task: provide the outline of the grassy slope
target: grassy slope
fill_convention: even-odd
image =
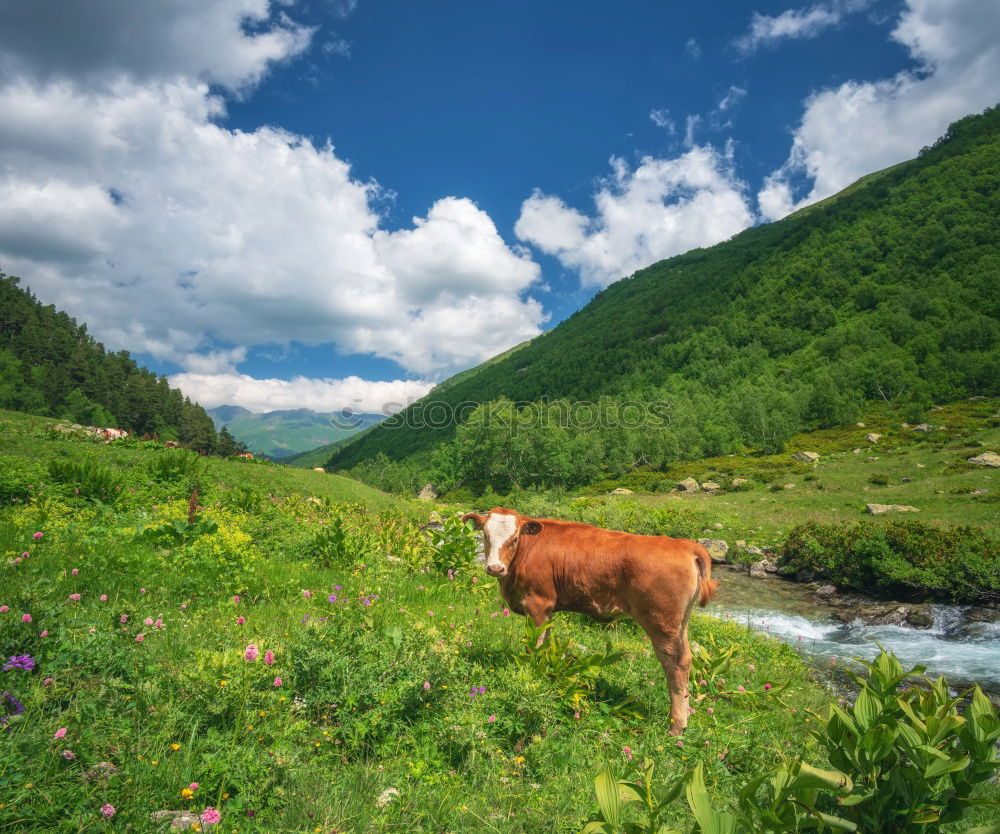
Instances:
[[[5,672],[4,685],[26,704],[27,714],[0,736],[0,829],[7,831],[76,831],[92,826],[106,801],[119,809],[108,830],[150,830],[147,814],[157,809],[220,807],[225,831],[576,831],[593,811],[592,775],[609,759],[621,762],[623,746],[659,760],[664,778],[704,758],[717,791],[731,797],[740,779],[783,752],[808,750],[804,709],[827,699],[790,648],[701,616],[692,627],[697,640],[741,643],[737,676],[753,691],[777,679],[791,681],[783,703],[746,697],[713,699],[715,714],[696,713],[682,749],[666,733],[667,695],[658,665],[638,629],[626,621],[610,627],[560,615],[558,627],[578,650],[597,650],[608,638],[627,654],[606,673],[603,696],[579,703],[580,720],[552,684],[515,662],[522,620],[503,616],[495,587],[476,568],[451,582],[375,555],[326,566],[308,558],[307,540],[341,505],[308,503],[303,496],[368,504],[374,528],[393,523],[393,552],[403,555],[416,534],[405,518],[422,518],[428,507],[405,505],[344,478],[265,464],[211,460],[201,499],[220,531],[172,554],[134,541],[131,530],[144,524],[185,516],[186,502],[175,486],[150,483],[144,465],[161,451],[49,438],[43,421],[6,412],[0,415],[0,466],[11,468],[58,458],[101,460],[126,486],[116,507],[104,510],[76,499],[70,489],[31,482],[37,498],[6,507],[0,515],[0,604],[0,654],[32,654],[39,664],[34,673]],[[608,704],[633,694],[648,720],[618,719],[605,714]],[[112,761],[120,770],[107,784],[84,782],[80,773],[98,761]],[[273,667],[243,662],[242,651],[250,641],[278,657]],[[273,496],[250,512],[239,509],[240,496],[248,489]],[[388,786],[400,789],[401,801],[378,811],[374,798]],[[191,802],[179,794],[193,780],[201,785]],[[141,624],[145,618],[163,617],[164,630]],[[469,686],[485,686],[485,694],[470,699]],[[403,521],[392,522],[384,512],[391,505]]]

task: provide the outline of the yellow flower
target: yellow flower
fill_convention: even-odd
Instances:
[[[219,683],[220,687],[223,687],[227,685],[227,681],[223,679],[224,680],[220,680]]]
[[[514,761],[518,763],[522,763],[525,761],[525,757],[519,755],[514,758]]]
[[[230,794],[227,792],[228,793],[223,793],[222,798],[227,800],[228,799],[230,798]]]
[[[181,794],[183,798],[188,799],[193,798],[194,792],[189,788],[185,788],[181,790]]]
[[[173,743],[170,745],[172,750],[176,752],[177,751],[182,747],[179,743]]]

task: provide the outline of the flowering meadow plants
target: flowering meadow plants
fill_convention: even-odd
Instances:
[[[823,765],[823,753],[810,731],[832,698],[791,648],[732,623],[696,616],[691,638],[728,658],[698,690],[688,731],[679,742],[668,735],[669,694],[646,636],[629,620],[604,626],[575,616],[556,615],[558,642],[573,657],[616,657],[592,672],[575,703],[567,704],[563,680],[520,659],[524,622],[505,610],[494,581],[464,562],[445,570],[424,531],[428,506],[400,502],[333,475],[228,461],[206,461],[194,514],[217,524],[217,531],[177,542],[143,539],[145,528],[189,518],[189,498],[175,481],[149,479],[149,459],[161,449],[100,447],[51,436],[25,419],[17,433],[0,435],[0,456],[95,455],[125,493],[111,506],[76,495],[69,484],[24,483],[23,499],[0,511],[0,832],[161,831],[182,814],[202,831],[275,832],[457,831],[575,832],[596,814],[590,778],[610,761],[656,761],[658,778],[672,781],[699,763],[714,796],[734,798],[743,784],[790,755]],[[335,518],[347,534],[330,559],[311,554],[310,546]],[[663,809],[663,822],[679,829],[691,824],[686,804]],[[613,707],[631,697],[627,714]],[[458,508],[437,508],[448,519]]]

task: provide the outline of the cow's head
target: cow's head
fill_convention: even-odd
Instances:
[[[537,535],[543,527],[538,521],[523,516],[511,510],[503,508],[494,508],[484,515],[469,512],[462,517],[462,521],[471,521],[477,529],[483,530],[486,560],[486,572],[493,576],[500,577],[507,575],[509,565],[517,551],[518,543],[521,535]]]

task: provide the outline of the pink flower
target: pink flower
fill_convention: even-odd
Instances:
[[[472,577],[472,583],[474,584],[478,583],[478,577],[474,577],[476,576]]]
[[[154,622],[154,626],[158,629],[162,629],[164,626],[164,622],[163,624],[162,618],[156,618],[158,619]]]
[[[68,760],[72,760],[76,758],[75,753],[71,750],[66,749],[62,751],[62,756]]]
[[[147,588],[141,587],[140,590],[140,594],[144,594],[147,592],[146,589]]]
[[[712,715],[714,714],[714,709],[710,707],[706,709],[707,714]]]
[[[79,602],[81,598],[81,594],[77,593],[73,593],[68,596],[69,601]]]
[[[503,616],[507,617],[511,615],[509,609],[505,608],[502,612]]]
[[[34,540],[38,540],[42,538],[44,533],[40,532],[35,532],[32,537]]]
[[[273,651],[267,650],[264,655],[264,663],[269,666],[275,664],[275,657]]]
[[[103,594],[99,596],[99,601],[104,602],[108,601],[107,600],[107,594]]]
[[[32,618],[30,614],[26,613],[22,615],[22,622],[26,623],[30,623],[32,622]]]
[[[676,745],[678,748],[682,748],[683,746],[683,741],[681,740],[677,740]]]
[[[148,617],[144,620],[144,624],[147,626],[152,626],[154,622],[152,617]]]
[[[71,575],[76,576],[79,574],[79,570],[75,568],[71,570]]]
[[[245,618],[241,616],[236,619],[237,625],[241,625],[245,624]]]
[[[312,591],[303,588],[302,592],[302,596],[306,599],[310,599],[312,595]]]
[[[282,678],[279,676],[274,679],[273,686],[276,687],[281,687],[283,684]]]
[[[205,825],[212,825],[216,824],[221,820],[221,816],[220,812],[209,805],[200,815],[201,822]]]
[[[575,718],[573,719],[580,719],[581,717],[579,712],[575,712],[573,717]]]
[[[495,723],[496,719],[496,715],[490,715],[488,719],[488,723]]]
[[[6,613],[9,611],[9,607],[7,605],[3,605],[1,606],[0,607],[0,613]]]
[[[748,664],[748,669],[751,671],[755,671],[755,667],[756,668],[754,664]]]
[[[199,787],[199,783],[195,782],[191,782],[188,788],[192,791],[196,791]]]
[[[740,692],[745,692],[745,689],[743,685],[739,685],[736,689]]]
[[[426,690],[430,690],[431,686],[430,682],[426,680],[423,684],[423,688],[426,692]]]
[[[58,729],[55,733],[53,737],[55,739],[61,739],[65,736],[67,732],[67,728],[63,727]]]
[[[47,630],[43,630],[40,634],[40,638],[44,638],[48,636],[48,632]]]
[[[769,691],[772,687],[770,683],[766,683],[764,686],[764,690],[766,691]]]
[[[625,756],[628,761],[631,761],[633,757],[631,748],[627,746],[623,746],[623,751]]]
[[[109,819],[115,815],[116,809],[112,804],[106,804],[101,807],[100,812],[104,818]]]
[[[255,662],[259,656],[259,648],[254,644],[249,644],[244,651],[244,659],[248,662]]]
[[[54,679],[50,677],[43,679],[43,686],[47,687],[53,683]]]
[[[127,623],[128,619],[128,615],[124,614],[119,618],[120,623],[124,624]]]
[[[135,642],[139,643],[143,642],[145,638],[144,634],[141,633],[135,636]]]
[[[181,604],[180,607],[181,610],[186,610],[187,606],[187,604]]]
[[[234,595],[232,599],[233,603],[238,603],[240,602],[240,598],[238,595]]]
[[[92,627],[90,628],[89,629],[89,633],[92,634],[96,634],[96,628]]]

